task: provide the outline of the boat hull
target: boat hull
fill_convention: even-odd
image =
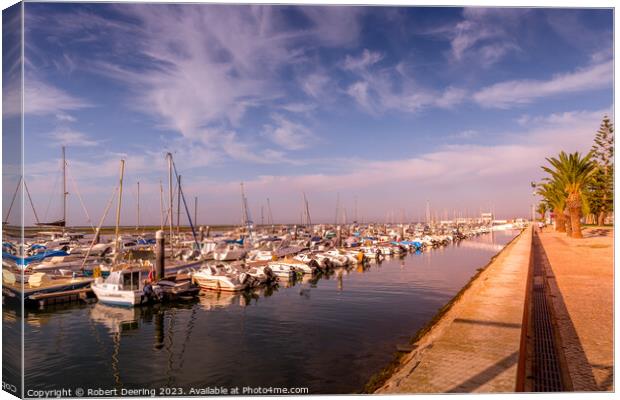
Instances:
[[[132,307],[141,304],[142,300],[142,293],[139,291],[135,291],[113,290],[93,284],[92,289],[96,296],[99,302],[106,304],[112,305]]]

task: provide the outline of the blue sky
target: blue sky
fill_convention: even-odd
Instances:
[[[427,199],[440,218],[456,211],[472,215],[491,207],[499,217],[528,216],[532,199],[529,182],[540,178],[543,158],[559,151],[588,150],[602,116],[613,111],[612,10],[364,7],[314,7],[122,4],[25,4],[25,104],[26,175],[40,219],[58,217],[60,192],[54,184],[59,168],[60,145],[66,144],[70,171],[70,224],[87,222],[78,197],[82,197],[92,221],[98,220],[117,181],[119,159],[127,159],[123,223],[135,224],[136,182],[141,181],[142,222],[159,223],[159,179],[166,179],[165,151],[173,151],[188,198],[199,197],[200,223],[236,223],[242,217],[239,184],[243,180],[254,220],[260,222],[260,208],[269,196],[276,222],[298,222],[305,190],[314,221],[334,221],[337,195],[351,220],[356,197],[359,217],[371,220],[423,217]]]

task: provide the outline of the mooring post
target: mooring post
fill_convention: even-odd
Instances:
[[[164,278],[165,264],[165,246],[164,231],[159,229],[156,233],[156,275],[156,279],[159,280]]]
[[[96,229],[94,241],[93,243],[95,244],[99,244],[100,240],[100,229],[98,226]]]
[[[341,227],[339,224],[336,228],[337,248],[342,246],[342,236]]]

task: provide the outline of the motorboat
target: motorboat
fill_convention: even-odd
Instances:
[[[217,246],[213,251],[213,259],[220,261],[230,261],[239,260],[243,258],[247,254],[247,250],[236,243],[224,243]]]
[[[235,274],[222,271],[215,266],[211,265],[204,265],[200,270],[192,274],[192,281],[196,283],[201,289],[224,291],[229,291],[233,292],[237,291],[241,291],[247,288],[249,284],[249,275],[245,273]]]
[[[302,264],[305,268],[311,269],[306,264],[300,261],[294,260],[281,260],[269,262],[268,265],[272,271],[278,278],[287,279],[292,279],[296,276],[298,272],[303,273],[301,269]]]
[[[251,266],[246,272],[253,280],[255,286],[266,284],[275,280],[276,276],[268,265],[258,265],[256,266]]]

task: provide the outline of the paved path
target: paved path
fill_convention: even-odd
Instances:
[[[572,386],[575,391],[613,390],[613,308],[614,304],[613,255],[613,229],[593,229],[584,230],[584,239],[572,239],[561,233],[555,233],[548,228],[539,236],[545,256],[555,279],[549,279],[553,305]]]
[[[417,342],[418,347],[405,357],[401,368],[376,392],[381,393],[439,393],[462,392],[514,392],[515,387],[527,277],[531,251],[531,231],[529,227],[519,238],[512,242],[472,284],[463,295],[432,329]]]

